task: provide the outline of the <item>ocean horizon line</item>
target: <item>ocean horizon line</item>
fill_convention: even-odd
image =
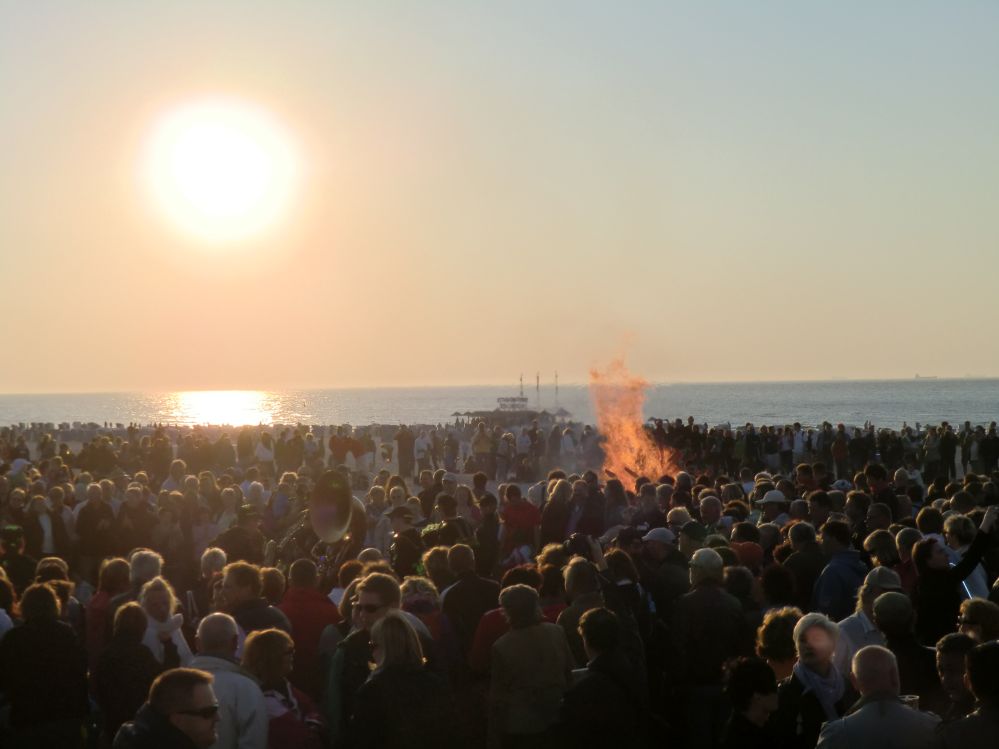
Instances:
[[[318,392],[436,390],[469,389],[493,390],[502,388],[519,389],[519,382],[475,384],[334,386],[265,388],[243,387],[232,388],[158,389],[89,390],[71,391],[64,390],[8,391],[0,392],[1,397],[146,395],[157,395],[177,393],[254,392]],[[748,380],[646,380],[649,387],[732,385],[835,384],[846,383],[886,383],[919,381],[936,382],[982,382],[999,380],[999,376],[945,376],[923,375],[922,376],[881,378],[863,377],[772,379]],[[558,388],[585,388],[590,386],[590,382],[567,381],[559,383]],[[536,388],[525,384],[524,393],[535,392]],[[542,388],[554,389],[554,382],[542,383]]]

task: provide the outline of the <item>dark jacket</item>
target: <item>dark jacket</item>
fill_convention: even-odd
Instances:
[[[461,573],[455,583],[445,591],[442,597],[442,609],[454,627],[457,634],[463,658],[467,657],[479,621],[485,612],[497,607],[500,585],[495,581],[480,577],[472,571]]]
[[[598,590],[576,596],[572,601],[558,616],[557,623],[563,630],[574,660],[574,666],[580,668],[586,665],[587,660],[581,635],[578,630],[580,620],[585,613],[593,609],[604,607],[605,603],[602,592]]]
[[[425,525],[420,532],[423,547],[429,548],[440,545],[449,547],[459,543],[470,545],[475,543],[474,532],[466,519],[459,517],[452,517]]]
[[[40,558],[47,555],[42,552],[42,546],[44,542],[44,531],[37,515],[31,513],[26,519],[24,527],[25,539],[25,548],[26,554]],[[46,513],[51,525],[54,549],[57,556],[68,559],[71,551],[71,545],[65,523],[62,517],[49,509]]]
[[[437,496],[444,492],[443,484],[435,483],[430,487],[423,489],[417,496],[420,502],[422,513],[425,518],[431,518],[435,509]]]
[[[920,698],[920,704],[924,705],[939,692],[940,684],[936,666],[936,656],[935,649],[921,646],[912,634],[904,637],[886,637],[886,646],[896,657],[900,682],[900,694],[917,694]]]
[[[646,531],[655,528],[666,527],[666,517],[664,512],[657,507],[646,510],[640,508],[632,517],[630,525]]]
[[[774,732],[769,724],[763,727],[758,726],[747,719],[740,712],[734,712],[725,729],[722,749],[774,749],[779,746],[775,739]]]
[[[134,720],[123,724],[114,740],[113,749],[196,749],[197,745],[185,734],[177,728],[166,718],[155,712],[149,704],[144,704],[137,713]]]
[[[558,735],[563,738],[565,747],[601,746],[645,747],[644,705],[646,698],[639,686],[645,679],[619,651],[599,655],[587,664],[585,674],[565,692],[561,707]]]
[[[257,598],[241,603],[232,610],[231,614],[245,634],[255,631],[271,628],[277,628],[283,630],[289,634],[293,634],[291,625],[286,615],[278,608],[269,604],[264,598]]]
[[[561,543],[565,540],[567,527],[571,509],[568,503],[560,500],[559,502],[549,502],[543,507],[540,534],[540,542],[542,546],[550,543]]]
[[[70,720],[83,720],[89,710],[86,674],[86,655],[82,645],[69,625],[54,619],[31,620],[8,631],[0,643],[0,689],[10,706],[10,724],[16,729],[50,722]]]
[[[152,530],[156,522],[156,517],[148,503],[144,500],[133,506],[127,501],[119,508],[114,530],[116,546],[122,555],[126,555],[133,549],[140,547],[147,547],[151,546]]]
[[[394,535],[390,550],[390,557],[393,569],[400,577],[418,575],[418,566],[421,562],[424,546],[419,530],[415,528],[410,528]]]
[[[117,638],[101,653],[93,676],[95,696],[103,718],[103,728],[109,739],[113,738],[122,724],[133,717],[144,703],[151,684],[163,667],[141,642],[130,643]]]
[[[264,562],[264,547],[266,540],[259,530],[249,530],[237,526],[233,526],[222,533],[211,542],[211,546],[223,549],[226,553],[228,562],[243,561],[259,565]]]
[[[353,715],[357,693],[370,675],[369,661],[373,658],[369,633],[365,630],[355,630],[338,644],[327,673],[326,685],[323,695],[321,708],[327,723],[333,746],[338,747],[343,746],[347,735],[349,718]]]
[[[955,566],[944,569],[926,569],[921,572],[917,580],[915,595],[916,611],[916,631],[922,644],[933,647],[942,636],[955,630],[961,599],[959,589],[960,584],[978,565],[992,535],[979,531],[968,550]]]
[[[77,552],[82,556],[100,559],[113,555],[115,548],[115,520],[113,510],[107,502],[101,500],[89,501],[80,511],[76,523],[76,532],[79,538]]]
[[[133,582],[130,589],[111,598],[107,608],[105,631],[105,641],[111,641],[113,634],[113,623],[118,609],[128,603],[135,602],[138,600],[139,593],[144,582]]]
[[[777,740],[774,745],[787,749],[813,749],[816,745],[821,728],[827,719],[824,709],[814,693],[804,691],[805,687],[794,673],[778,685],[778,709],[772,720]],[[837,715],[841,718],[860,697],[852,687],[848,678],[844,677],[845,690],[843,697],[835,704]]]
[[[805,611],[810,607],[815,584],[828,562],[818,542],[810,541],[801,549],[794,552],[783,562],[783,566],[792,572],[795,580],[795,594],[796,604]]]
[[[482,521],[475,531],[475,537],[477,544],[476,555],[476,570],[478,574],[485,576],[493,576],[499,557],[499,519],[497,514],[494,512],[483,516]]]
[[[423,668],[397,665],[373,672],[359,689],[354,700],[354,711],[349,725],[347,745],[352,749],[452,749],[457,747],[455,729],[458,718],[452,698],[445,682],[435,674]]]
[[[660,562],[650,560],[640,566],[641,584],[649,593],[653,601],[657,618],[668,625],[672,621],[673,609],[677,600],[690,590],[689,573],[686,560],[677,550]]]
[[[889,508],[892,518],[897,520],[899,516],[899,510],[897,493],[894,487],[890,485],[883,488],[874,495],[871,502],[885,504]]]
[[[717,584],[703,583],[696,586],[676,602],[673,623],[673,644],[678,661],[675,668],[679,685],[705,686],[722,684],[725,664],[729,659],[752,652],[753,632],[748,628],[740,602]]]
[[[32,557],[27,555],[10,553],[0,561],[0,563],[19,597],[27,587],[33,582],[37,565],[37,561]]]
[[[826,565],[815,584],[813,592],[813,610],[826,614],[832,621],[839,621],[854,613],[857,592],[864,581],[868,570],[861,560],[859,551],[849,549],[834,554]]]
[[[994,749],[999,733],[999,705],[994,704],[981,706],[967,717],[948,723],[939,726],[937,732],[937,745],[943,749]]]

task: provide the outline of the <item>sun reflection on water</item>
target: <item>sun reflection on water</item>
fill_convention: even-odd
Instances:
[[[229,390],[227,391],[183,391],[172,393],[168,421],[180,424],[244,425],[269,424],[276,420],[271,395],[264,391]]]

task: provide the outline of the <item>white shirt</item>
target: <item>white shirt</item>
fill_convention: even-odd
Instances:
[[[85,499],[73,507],[72,512],[74,519],[74,523],[77,521],[81,511],[82,511],[83,507],[87,505],[90,499]]]
[[[168,476],[161,485],[161,490],[168,491],[182,491],[184,478],[183,476],[179,479],[175,479],[171,476]]]
[[[235,511],[223,510],[216,522],[217,529],[220,533],[227,530],[235,524],[236,520],[236,515]]]
[[[13,628],[13,623],[10,617],[6,611],[0,608],[0,640],[2,640],[6,632]]]
[[[214,676],[213,690],[219,703],[220,721],[218,727],[218,740],[210,749],[265,749],[267,744],[268,726],[267,712],[263,694],[256,681],[235,662],[224,658],[206,655],[197,655],[191,663],[191,667],[207,671]]]
[[[839,622],[840,634],[834,656],[834,663],[839,672],[845,676],[851,672],[853,655],[860,649],[869,645],[885,645],[884,637],[863,611],[861,610]]]
[[[962,600],[973,597],[978,598],[988,599],[991,591],[988,585],[987,577],[984,568],[979,563],[958,588]],[[960,560],[968,553],[969,546],[963,546],[956,550]]]
[[[53,532],[52,527],[52,519],[47,513],[37,516],[43,532],[43,537],[41,549],[44,554],[51,555],[55,553]]]
[[[531,447],[531,440],[529,436],[521,434],[516,440],[517,450],[517,454],[529,454]]]
[[[70,540],[75,542],[76,538],[77,538],[75,530],[75,521],[76,517],[71,509],[64,505],[60,511],[60,515],[68,536]]]

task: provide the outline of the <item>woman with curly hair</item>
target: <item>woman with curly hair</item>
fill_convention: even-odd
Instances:
[[[412,576],[404,579],[400,586],[402,598],[401,605],[402,610],[417,617],[428,628],[433,644],[433,651],[426,654],[430,661],[438,669],[454,674],[462,662],[461,650],[453,623],[442,610],[440,596],[437,588],[428,577]]]
[[[756,653],[773,669],[778,682],[790,676],[797,657],[793,634],[795,626],[803,615],[800,609],[789,606],[768,611],[757,631],[756,644]]]

